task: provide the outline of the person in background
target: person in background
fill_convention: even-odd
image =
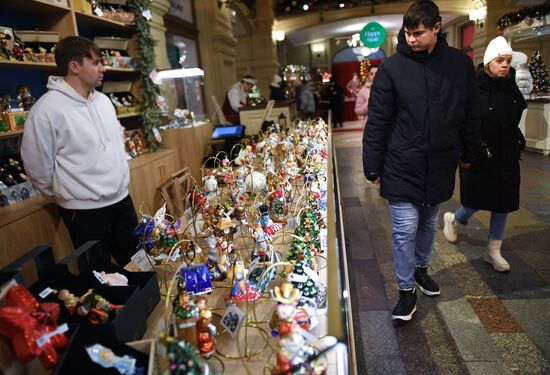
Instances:
[[[305,85],[304,85],[301,91],[300,98],[300,111],[302,112],[304,120],[305,119],[314,117],[315,109],[315,100],[312,86],[314,82],[310,81]]]
[[[360,87],[360,81],[357,73],[353,71],[353,75],[351,80],[346,84],[346,88],[348,96],[355,98],[357,94]]]
[[[374,78],[378,69],[376,66],[370,66],[365,82],[363,86],[359,91],[357,95],[355,107],[355,113],[359,116],[363,116],[363,122],[362,120],[363,127],[366,125],[368,116],[368,103],[370,95],[371,86]]]
[[[138,223],[131,197],[128,193],[130,175],[123,143],[122,130],[112,103],[107,96],[95,89],[102,84],[105,69],[101,62],[101,52],[96,44],[83,37],[72,36],[59,41],[55,51],[55,60],[62,77],[50,76],[47,83],[48,91],[33,106],[26,121],[21,150],[21,155],[32,184],[47,198],[54,201],[76,248],[90,240],[100,240],[103,250],[113,256],[119,265],[126,266],[136,249],[137,241],[132,232]]]
[[[363,163],[365,177],[370,181],[381,184],[380,195],[388,200],[392,224],[394,266],[399,290],[399,300],[392,313],[392,319],[410,320],[416,310],[416,285],[426,296],[437,296],[441,293],[438,284],[427,274],[437,227],[440,203],[450,199],[454,190],[456,170],[460,160],[465,168],[478,156],[479,144],[479,116],[477,104],[474,68],[471,59],[463,52],[449,46],[442,34],[441,17],[437,6],[432,0],[416,0],[408,9],[403,18],[403,27],[398,34],[397,53],[388,58],[380,65],[371,88],[368,117],[363,136]]]
[[[328,89],[328,95],[330,104],[330,108],[332,112],[332,119],[333,127],[343,127],[344,107],[344,102],[345,96],[343,88],[340,85],[335,79],[334,77],[331,77]]]
[[[294,98],[296,101],[296,107],[298,111],[301,111],[301,105],[300,98],[303,87],[302,83],[300,79],[295,79],[292,83],[292,89],[294,93]]]
[[[525,141],[518,126],[526,103],[521,93],[509,73],[513,58],[519,58],[518,53],[514,52],[502,36],[494,38],[488,45],[483,58],[484,68],[477,77],[477,83],[481,113],[481,140],[482,150],[476,161],[468,169],[460,168],[461,205],[457,211],[444,213],[444,236],[448,241],[453,243],[457,241],[458,228],[462,225],[466,225],[470,217],[479,210],[486,210],[491,212],[487,251],[484,258],[496,271],[503,272],[510,270],[510,265],[501,254],[501,248],[508,213],[519,209],[520,168],[519,159],[525,145]]]
[[[285,101],[286,99],[282,87],[281,88],[282,79],[279,75],[275,74],[270,85],[270,100],[281,101]]]
[[[225,98],[222,108],[222,111],[226,119],[233,124],[237,125],[240,124],[240,119],[239,112],[240,108],[250,103],[249,102],[248,92],[251,92],[252,88],[257,82],[252,75],[245,75],[240,81],[232,85],[227,92]]]

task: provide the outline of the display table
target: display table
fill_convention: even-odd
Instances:
[[[550,155],[550,100],[527,100],[528,107],[523,113],[520,123],[520,127],[526,139],[526,147],[531,150],[543,153],[545,155]]]
[[[262,103],[256,106],[246,106],[242,108],[239,113],[240,115],[240,123],[246,126],[246,135],[256,134],[260,131],[267,103]],[[297,118],[297,112],[295,99],[290,101],[276,101],[274,107],[267,119],[269,121],[280,122],[279,117],[281,114],[285,115],[287,126]]]

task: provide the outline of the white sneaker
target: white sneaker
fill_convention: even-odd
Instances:
[[[485,254],[484,260],[492,265],[495,270],[499,272],[506,272],[510,271],[510,266],[506,259],[502,257],[501,252],[501,248],[502,240],[489,240],[487,251],[486,256]]]
[[[444,228],[443,230],[444,236],[449,242],[454,243],[457,241],[457,226],[454,213],[450,212],[446,212],[443,217],[444,221]]]

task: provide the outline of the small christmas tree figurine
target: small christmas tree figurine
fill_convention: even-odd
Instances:
[[[529,70],[533,78],[533,92],[541,94],[549,92],[550,85],[548,73],[539,50],[536,50],[533,55],[529,63]]]

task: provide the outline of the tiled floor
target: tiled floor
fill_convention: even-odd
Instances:
[[[457,244],[450,244],[443,237],[441,229],[437,235],[430,272],[441,287],[442,295],[433,299],[419,294],[416,312],[412,321],[406,324],[391,322],[391,312],[397,300],[397,288],[394,275],[389,214],[386,201],[378,196],[378,186],[365,182],[362,171],[361,131],[334,132],[349,267],[355,332],[359,374],[546,374],[550,374],[550,158],[534,153],[524,153],[522,165],[521,209],[509,215],[502,255],[511,263],[511,273],[499,274],[483,261],[489,218],[487,213],[478,213],[460,234]],[[459,203],[459,192],[456,188],[453,198],[442,205],[441,212],[457,209]]]

